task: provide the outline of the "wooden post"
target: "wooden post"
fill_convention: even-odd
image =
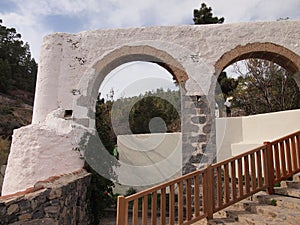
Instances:
[[[142,225],[147,225],[148,209],[148,195],[146,195],[143,197],[142,208]]]
[[[132,220],[132,225],[138,225],[139,220],[138,215],[138,203],[139,199],[137,198],[136,197],[133,201],[133,205]]]
[[[160,223],[161,225],[165,225],[166,223],[166,188],[162,188],[161,190],[160,205]]]
[[[186,215],[187,221],[190,221],[192,217],[192,205],[191,188],[191,178],[189,178],[188,180],[187,178],[186,185]]]
[[[206,216],[207,220],[212,219],[213,219],[214,199],[214,176],[213,171],[211,167],[211,165],[208,165],[205,170],[203,180],[203,186],[204,204],[204,211],[206,214]]]
[[[128,221],[125,221],[127,209],[125,209],[126,204],[125,203],[125,197],[123,196],[118,196],[117,212],[117,216],[116,225],[123,225],[128,223]]]
[[[156,225],[157,223],[157,193],[156,191],[152,193],[151,211],[151,223],[152,225]]]
[[[274,166],[272,150],[272,146],[270,142],[264,142],[264,144],[266,147],[266,167],[267,175],[266,173],[267,179],[267,193],[269,194],[273,194],[275,193],[274,188],[275,181],[274,178]]]
[[[181,180],[180,182],[179,180],[178,187],[178,224],[183,224],[184,215],[183,214],[183,207],[184,203],[183,196],[184,188],[183,184],[183,180]]]

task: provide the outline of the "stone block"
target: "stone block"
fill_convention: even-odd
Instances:
[[[21,200],[18,204],[21,212],[22,211],[29,209],[30,207],[31,209],[31,205],[30,201],[25,200]]]
[[[62,189],[60,188],[53,188],[50,192],[48,198],[49,199],[51,200],[57,198],[61,197],[62,193]]]
[[[198,143],[205,142],[207,141],[207,137],[208,136],[202,134],[195,136],[191,136],[189,139],[190,143]]]
[[[46,217],[57,218],[59,214],[60,208],[59,206],[47,206],[49,207],[45,207],[44,210]]]
[[[7,212],[6,206],[2,205],[0,205],[0,217],[6,214]]]
[[[206,116],[195,116],[191,118],[191,121],[196,124],[202,124],[206,123]]]
[[[202,129],[205,134],[209,134],[210,133],[212,128],[210,124],[208,124],[204,126],[203,129]]]
[[[202,154],[198,154],[196,155],[192,155],[189,161],[191,164],[200,163],[201,160],[203,155]]]
[[[7,214],[10,215],[18,211],[19,211],[19,207],[18,204],[14,204],[10,205],[7,209]]]
[[[33,216],[29,213],[25,213],[27,214],[20,214],[22,215],[18,216],[18,220],[21,221],[30,220],[32,217]]]
[[[182,172],[182,174],[185,174],[195,171],[197,168],[189,162],[190,163],[186,163],[183,167]]]
[[[9,224],[12,225],[59,225],[57,221],[51,218],[45,218],[41,219],[36,219],[28,221],[20,221],[13,223]]]
[[[42,207],[39,207],[39,208],[34,211],[33,211],[32,215],[32,219],[40,219],[44,217],[45,215],[44,211]]]
[[[189,133],[193,132],[198,133],[199,131],[199,126],[191,124],[190,124],[185,127],[184,128],[184,133],[190,132]]]

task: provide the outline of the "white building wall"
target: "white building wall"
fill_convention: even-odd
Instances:
[[[273,113],[261,114],[250,116],[242,117],[216,118],[217,142],[217,160],[220,161],[239,154],[245,151],[248,151],[256,147],[262,145],[266,141],[271,141],[281,137],[300,130],[300,109],[296,110],[293,110],[277,112]]]

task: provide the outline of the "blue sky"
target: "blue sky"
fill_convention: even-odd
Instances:
[[[0,17],[3,21],[3,25],[10,27],[15,27],[22,36],[22,40],[29,43],[32,55],[38,63],[40,52],[40,48],[43,36],[55,32],[61,32],[76,33],[84,30],[105,29],[109,28],[132,27],[148,26],[193,24],[193,9],[199,8],[202,1],[194,0],[0,0]],[[300,1],[298,0],[225,0],[206,0],[205,3],[212,7],[214,15],[225,17],[225,23],[229,23],[251,21],[273,21],[282,18],[288,17],[294,20],[300,20]]]

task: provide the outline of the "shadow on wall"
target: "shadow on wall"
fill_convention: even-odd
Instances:
[[[137,176],[136,179],[135,189],[140,191],[161,182],[161,180],[166,181],[178,177],[182,175],[182,134],[178,132],[174,133],[159,133],[143,134],[121,135],[117,137],[119,157],[120,162],[132,167],[132,171],[131,176]],[[148,168],[144,182],[137,171],[142,168]],[[117,187],[119,193],[123,193],[130,186],[122,185],[124,187]]]

